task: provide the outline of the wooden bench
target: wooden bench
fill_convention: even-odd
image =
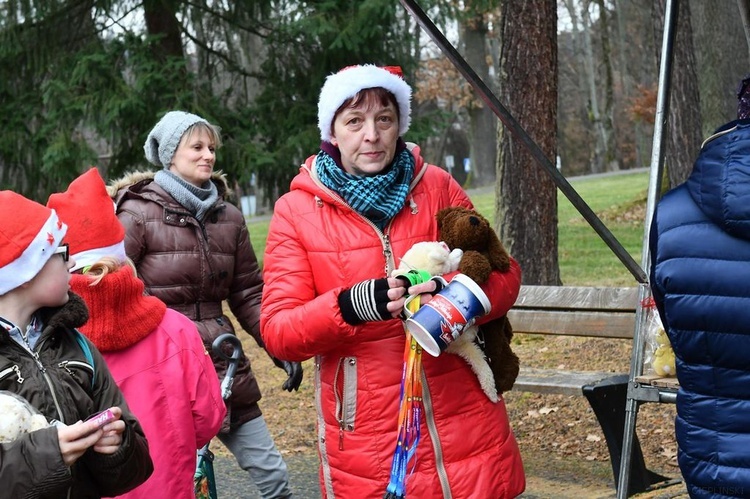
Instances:
[[[535,334],[560,336],[588,337],[632,340],[634,331],[636,306],[638,298],[638,289],[634,287],[611,288],[605,287],[543,286],[524,285],[514,306],[508,315],[515,334]],[[612,376],[612,372],[562,371],[554,369],[543,369],[523,368],[514,386],[514,390],[542,393],[570,395],[583,395],[583,387]]]
[[[514,334],[526,334],[632,340],[634,335],[636,307],[638,302],[638,287],[589,287],[524,285],[516,302],[508,315]],[[521,357],[521,370],[512,390],[547,394],[582,395],[587,398],[603,431],[607,443],[614,476],[614,484],[618,483],[625,419],[625,411],[629,378],[627,373],[528,368]],[[636,436],[633,447],[629,494],[645,491],[651,485],[669,479],[646,469],[641,449]]]

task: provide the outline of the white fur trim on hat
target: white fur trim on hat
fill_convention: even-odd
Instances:
[[[30,281],[39,273],[58,247],[67,231],[67,226],[59,220],[55,210],[49,210],[50,214],[31,241],[14,241],[19,244],[28,244],[20,255],[0,268],[0,296]]]
[[[410,123],[410,110],[411,88],[402,78],[384,69],[374,65],[360,65],[345,68],[334,74],[328,76],[321,90],[318,106],[318,124],[323,141],[331,141],[331,128],[335,113],[343,103],[364,89],[382,87],[394,95],[399,108],[399,135],[402,136],[408,131]]]
[[[153,164],[165,168],[169,168],[173,157],[183,135],[190,127],[196,123],[200,122],[208,124],[206,120],[197,115],[182,111],[170,111],[163,116],[150,132],[144,145],[144,151],[147,160]]]
[[[125,262],[127,259],[124,242],[120,242],[111,246],[98,248],[94,248],[90,250],[80,252],[73,255],[72,256],[75,261],[75,265],[70,269],[70,273],[83,268],[91,266],[106,257],[110,257],[114,258],[121,263]]]

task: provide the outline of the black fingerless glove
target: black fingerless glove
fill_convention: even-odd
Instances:
[[[446,280],[441,276],[434,276],[429,279],[436,283],[436,289],[429,294],[435,295],[440,292],[447,284]],[[402,282],[404,286],[407,290],[413,285],[421,283],[421,281],[414,282],[414,279],[410,278],[410,275],[399,275],[393,276],[398,279]]]
[[[338,303],[344,320],[351,325],[355,325],[370,321],[380,321],[393,318],[387,309],[387,305],[390,301],[387,295],[389,289],[388,278],[381,278],[364,281],[357,284],[341,293],[338,298]]]

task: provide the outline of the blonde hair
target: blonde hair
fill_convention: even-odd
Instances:
[[[185,132],[180,140],[187,143],[194,134],[200,131],[205,131],[208,135],[210,141],[216,149],[222,146],[222,141],[219,127],[209,123],[200,121],[190,126]]]
[[[135,275],[137,276],[137,271],[135,266],[131,259],[127,257],[124,262],[121,262],[117,259],[113,257],[104,257],[89,267],[82,269],[82,274],[88,276],[91,280],[90,286],[96,286],[109,272],[115,272],[126,266],[130,267]]]

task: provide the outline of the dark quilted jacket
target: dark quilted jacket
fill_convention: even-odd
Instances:
[[[206,214],[202,223],[198,220],[153,181],[153,172],[131,174],[109,186],[116,203],[118,217],[126,229],[125,250],[137,267],[138,275],[145,283],[147,293],[163,300],[167,306],[184,314],[194,321],[212,357],[220,379],[225,375],[226,362],[216,357],[211,350],[213,340],[225,332],[235,333],[231,320],[222,312],[222,304],[225,300],[241,326],[263,347],[259,329],[259,315],[263,281],[256,257],[250,242],[244,217],[238,208],[224,199],[227,189],[223,176],[215,173],[213,180],[220,192],[220,199]],[[232,396],[228,404],[228,421],[234,428],[262,414],[258,405],[261,394],[247,358],[243,353],[232,389]],[[226,423],[221,431],[229,430]]]
[[[72,328],[81,326],[88,318],[88,311],[82,299],[70,292],[70,300],[62,307],[43,309],[42,314],[45,326],[35,349],[38,360],[12,339],[5,329],[0,328],[0,390],[13,392],[26,399],[49,421],[54,419],[70,425],[99,411],[115,406],[122,408],[122,419],[127,424],[120,449],[112,455],[99,454],[90,449],[70,468],[64,464],[59,448],[57,428],[53,426],[21,436],[13,442],[0,444],[0,497],[17,498],[95,498],[119,495],[143,483],[152,473],[153,467],[144,433],[135,417],[130,411],[98,350],[89,343],[94,366],[88,360],[76,338],[78,334]]]

